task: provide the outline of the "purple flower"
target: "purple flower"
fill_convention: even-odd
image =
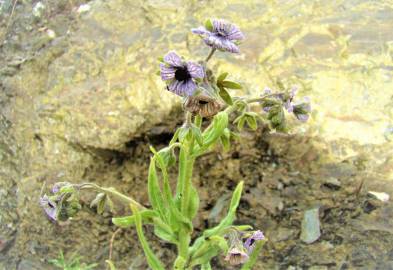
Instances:
[[[52,188],[52,193],[54,193],[54,194],[60,191],[62,187],[68,186],[72,186],[73,185],[67,182],[58,182],[54,184]]]
[[[196,63],[192,62],[184,62],[173,50],[165,55],[163,59],[164,63],[160,64],[161,77],[163,81],[168,81],[167,89],[172,92],[180,96],[191,96],[196,91],[197,86],[194,79],[204,77],[204,70],[202,66]]]
[[[281,93],[273,94],[271,89],[267,87],[264,90],[264,95],[269,95],[272,99],[266,98],[264,102],[262,102],[262,108],[265,112],[269,112],[272,107],[279,104],[280,103],[282,103],[285,109],[290,113],[292,113],[294,108],[293,107],[293,100],[295,95],[297,91],[297,87],[293,87],[288,93]]]
[[[225,260],[229,262],[232,265],[237,265],[245,263],[249,258],[249,256],[245,251],[245,250],[241,248],[233,247],[228,252],[225,258]]]
[[[286,97],[282,97],[283,103],[284,101],[284,106],[289,113],[292,113],[294,108],[293,107],[293,100],[295,95],[297,91],[297,88],[295,87],[293,87]]]
[[[305,97],[303,101],[299,103],[293,105],[293,112],[295,116],[299,121],[306,122],[309,118],[309,113],[311,112],[311,108],[310,101],[308,97]]]
[[[244,246],[247,250],[249,255],[250,254],[251,254],[255,246],[255,242],[258,241],[263,240],[266,238],[260,230],[257,231],[255,231],[251,236],[247,238],[244,244]]]
[[[214,19],[210,21],[210,26],[208,30],[206,27],[201,26],[197,28],[192,29],[192,32],[201,36],[206,44],[211,47],[223,51],[227,51],[233,53],[239,53],[240,51],[238,47],[235,43],[237,41],[244,40],[244,35],[237,26],[228,22],[224,20],[218,19]]]
[[[57,204],[53,201],[45,194],[44,196],[40,198],[40,204],[49,218],[54,221],[57,221]]]

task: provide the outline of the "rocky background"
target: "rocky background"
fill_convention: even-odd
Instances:
[[[43,183],[92,181],[107,186],[113,186],[147,205],[146,172],[149,156],[148,144],[163,148],[182,119],[180,100],[166,91],[156,72],[158,68],[156,59],[172,48],[187,57],[203,58],[209,51],[189,30],[211,17],[225,18],[238,24],[247,36],[239,55],[218,54],[211,63],[218,71],[230,71],[231,77],[246,86],[242,94],[258,95],[266,85],[274,88],[280,83],[300,86],[300,96],[310,95],[313,106],[312,120],[304,126],[293,121],[292,135],[268,134],[261,129],[256,133],[246,131],[240,141],[227,153],[213,152],[198,161],[193,182],[200,188],[202,202],[199,217],[195,220],[196,234],[204,228],[216,224],[225,211],[225,206],[236,183],[245,180],[245,191],[238,214],[238,223],[248,223],[264,231],[269,239],[255,269],[393,269],[393,205],[390,200],[384,202],[368,191],[393,193],[393,135],[393,31],[393,4],[389,1],[286,1],[190,1],[130,0],[87,1],[77,0],[16,1],[2,0],[0,9],[0,269],[54,269],[47,261],[57,257],[61,249],[68,256],[76,252],[88,263],[99,262],[97,269],[105,269],[104,262],[108,257],[110,239],[116,228],[110,223],[111,212],[99,217],[87,204],[94,194],[86,194],[84,209],[69,225],[59,226],[48,221],[37,203]],[[114,243],[114,260],[118,269],[147,269],[134,229],[120,231]],[[147,226],[146,228],[155,250],[170,265],[174,255],[174,248],[155,239]],[[218,257],[213,269],[231,269]],[[312,239],[316,232],[306,230],[305,222],[321,233],[317,239]],[[118,207],[116,215],[125,214],[128,210]]]

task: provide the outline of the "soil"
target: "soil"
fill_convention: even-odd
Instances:
[[[195,238],[204,229],[215,225],[225,213],[227,203],[237,182],[245,180],[245,187],[235,224],[248,224],[263,231],[269,240],[263,250],[254,269],[393,269],[393,205],[391,201],[383,202],[366,193],[371,190],[380,190],[393,194],[393,190],[387,176],[392,169],[392,161],[384,146],[362,145],[343,139],[333,145],[318,136],[302,135],[268,134],[261,127],[257,132],[245,131],[238,142],[234,143],[231,151],[223,153],[220,148],[202,157],[197,161],[193,181],[199,190],[201,200],[200,211],[195,221]],[[23,145],[14,137],[13,130],[18,123],[16,119],[11,119],[15,94],[6,84],[0,83],[1,88],[0,101],[0,137],[2,169],[0,173],[1,200],[0,267],[7,269],[53,269],[47,261],[57,257],[60,249],[68,256],[75,252],[82,256],[82,262],[99,263],[98,269],[104,269],[109,250],[109,241],[116,228],[111,222],[112,213],[106,211],[101,217],[88,207],[93,194],[84,195],[83,211],[68,224],[61,226],[50,223],[41,212],[29,220],[42,226],[34,226],[19,218],[26,209],[16,209],[21,192],[18,188],[20,180],[30,176],[24,166],[28,162],[23,154]],[[147,206],[148,202],[146,190],[147,169],[150,156],[148,145],[152,145],[157,149],[166,146],[182,118],[180,107],[171,112],[170,117],[127,142],[122,150],[82,147],[77,150],[89,154],[91,161],[83,173],[83,181],[90,181],[106,186],[113,186]],[[3,13],[1,23],[6,42],[0,47],[2,79],[17,76],[25,61],[29,61],[46,49],[46,41],[42,35],[44,23],[31,26],[26,14],[37,1],[17,3],[10,26],[6,28],[11,10]],[[113,247],[113,259],[118,269],[148,269],[134,229],[125,229],[117,233]],[[76,8],[85,1],[47,1],[45,5],[50,6],[45,17],[50,24],[58,29],[65,25],[71,29],[75,26]],[[314,243],[306,244],[300,238],[305,210],[319,208],[319,218],[321,225],[321,235]],[[144,226],[154,250],[169,266],[174,258],[175,248],[154,238],[151,227]],[[332,153],[338,150],[356,149],[357,154],[350,158],[338,159]],[[227,267],[222,257],[213,260],[213,269],[239,269]],[[114,216],[127,215],[130,210],[117,206]],[[52,181],[47,177],[38,177],[38,184]],[[56,33],[66,36],[69,29],[64,28]],[[32,194],[37,195],[40,191],[32,185]],[[385,163],[377,162],[382,156],[386,156]],[[176,171],[172,170],[170,179],[175,179]]]

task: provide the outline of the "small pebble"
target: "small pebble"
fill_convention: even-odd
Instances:
[[[92,7],[88,4],[82,4],[77,10],[78,13],[83,13],[88,12],[91,8]]]
[[[385,202],[389,201],[390,198],[389,194],[388,194],[384,192],[379,192],[369,191],[368,194],[383,202]]]

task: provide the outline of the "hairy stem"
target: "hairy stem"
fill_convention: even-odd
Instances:
[[[95,184],[91,183],[84,183],[86,184],[76,185],[81,189],[94,189],[97,191],[102,192],[106,194],[110,195],[127,204],[127,205],[131,205],[130,204],[138,208],[139,209],[144,209],[146,208],[133,199],[119,192],[113,188],[112,187],[108,188],[101,187]]]
[[[212,48],[209,54],[205,60],[205,63],[207,63],[211,58],[214,54],[216,50],[215,48]]]

